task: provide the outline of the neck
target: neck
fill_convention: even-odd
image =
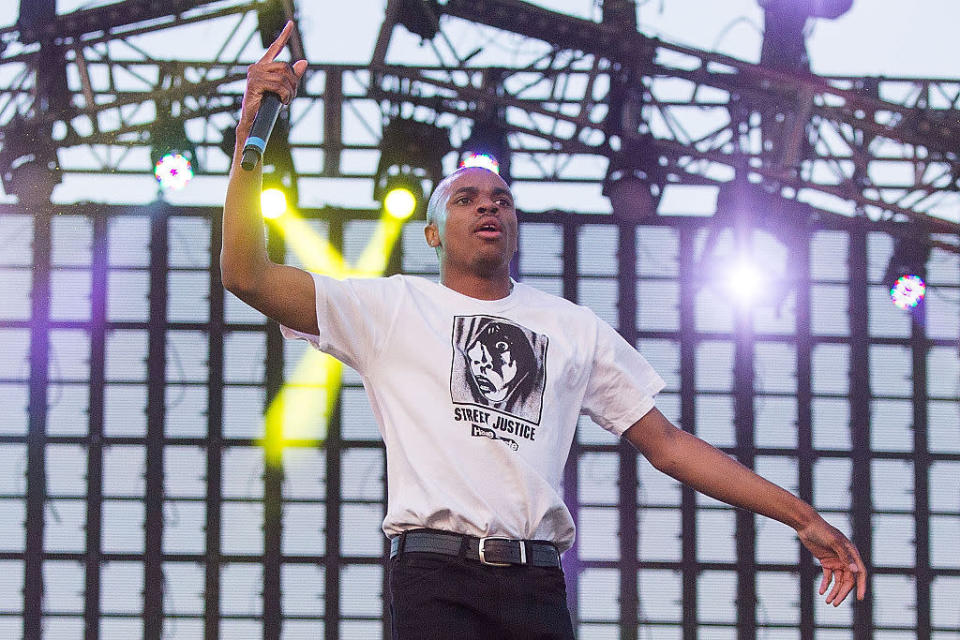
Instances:
[[[470,297],[482,300],[497,300],[507,297],[510,293],[512,286],[508,270],[487,276],[475,274],[459,274],[454,271],[441,269],[440,277],[442,284],[448,288]]]

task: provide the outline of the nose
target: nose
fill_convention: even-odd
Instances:
[[[500,210],[493,197],[482,197],[478,199],[477,208],[477,212],[482,214],[487,213],[496,213]]]
[[[473,363],[478,366],[481,370],[483,372],[490,368],[491,362],[490,355],[486,348],[482,348],[479,357],[475,356],[473,358]]]

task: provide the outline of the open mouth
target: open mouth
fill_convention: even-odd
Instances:
[[[490,393],[496,390],[496,388],[492,382],[485,376],[481,375],[476,376],[476,381],[478,386],[482,392],[486,393]]]
[[[483,238],[497,238],[503,233],[498,222],[494,220],[490,220],[482,223],[476,227],[475,232]]]

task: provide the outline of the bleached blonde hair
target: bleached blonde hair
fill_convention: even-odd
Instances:
[[[437,184],[432,193],[428,202],[426,213],[426,220],[427,224],[435,223],[439,224],[440,220],[446,217],[447,211],[447,207],[453,182],[462,175],[464,174],[468,167],[463,167],[458,169],[444,178]]]
[[[468,166],[459,168],[441,180],[433,190],[427,205],[426,214],[426,225],[437,224],[439,232],[442,232],[442,227],[448,212],[447,207],[451,193],[453,184],[457,179],[468,171],[473,170],[491,171],[484,167]],[[441,250],[441,244],[435,247],[439,259]]]

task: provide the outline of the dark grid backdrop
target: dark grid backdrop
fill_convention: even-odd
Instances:
[[[321,447],[322,426],[284,451],[282,470],[263,464],[264,408],[308,347],[282,340],[276,327],[221,290],[218,270],[219,210],[60,206],[49,215],[26,215],[7,205],[0,216],[0,638],[58,638],[378,638],[384,633],[383,570],[384,455],[358,376],[346,370],[342,394]],[[572,610],[582,639],[707,640],[960,639],[960,365],[960,265],[956,256],[934,251],[924,326],[891,307],[879,282],[893,247],[890,235],[853,223],[810,231],[790,251],[800,273],[782,304],[741,314],[696,273],[694,257],[706,241],[709,220],[686,218],[639,226],[618,225],[605,215],[523,215],[519,275],[525,282],[589,306],[639,348],[668,382],[657,403],[667,416],[810,501],[832,522],[854,536],[873,572],[865,604],[832,609],[814,595],[819,573],[787,527],[740,512],[680,487],[584,418],[565,475],[564,492],[579,525],[578,543],[565,557]],[[312,226],[352,259],[360,254],[376,222],[370,213],[316,212]],[[406,227],[390,268],[434,277],[436,258],[423,243],[420,223]],[[762,234],[755,245],[774,272],[786,263],[787,250]],[[272,233],[273,255],[299,262]]]

